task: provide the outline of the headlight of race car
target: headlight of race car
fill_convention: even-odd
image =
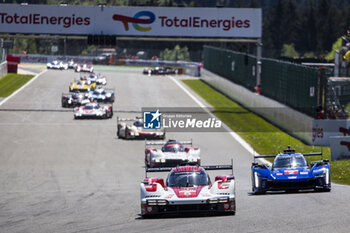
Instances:
[[[208,203],[211,204],[221,203],[225,203],[229,201],[229,197],[220,197],[218,198],[214,198],[208,199]]]

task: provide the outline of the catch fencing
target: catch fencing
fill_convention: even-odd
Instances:
[[[262,64],[261,69],[261,83],[260,88],[261,94],[300,111],[311,116],[315,116],[318,103],[318,69],[276,60],[263,58],[261,60]],[[246,54],[209,46],[204,46],[204,68],[233,82],[241,85],[252,91],[256,89],[256,65],[257,57]]]

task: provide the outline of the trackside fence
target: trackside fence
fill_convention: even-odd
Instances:
[[[1,63],[0,64],[0,78],[6,75],[7,73],[7,62],[6,61]]]
[[[261,70],[261,84],[260,88],[261,94],[300,111],[310,116],[315,116],[315,112],[318,104],[318,69],[282,61],[263,58]],[[256,85],[256,57],[242,53],[209,46],[205,46],[203,54],[204,58],[204,68],[233,82],[242,85],[253,92]]]
[[[205,46],[203,53],[204,61],[203,59],[204,68],[229,80],[238,84],[242,85],[251,90],[254,90],[256,83],[255,68],[256,70],[256,58],[253,56],[238,52],[234,52],[229,50],[209,46]]]

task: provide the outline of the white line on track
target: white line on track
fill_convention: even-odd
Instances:
[[[224,124],[227,130],[232,137],[244,148],[250,153],[253,155],[259,155],[246,141],[235,132],[232,131],[228,126]],[[202,102],[186,89],[183,84],[171,76],[168,77],[176,84],[192,99],[204,110],[209,114],[212,116],[214,115],[206,108],[206,107]],[[270,165],[272,164],[268,161],[264,159],[260,159],[262,162]]]
[[[6,102],[11,98],[21,91],[22,90],[27,86],[33,82],[35,80],[41,75],[47,71],[48,70],[45,70],[41,72],[34,77],[24,85],[20,88],[14,92],[9,96],[4,99],[0,102],[0,106]]]

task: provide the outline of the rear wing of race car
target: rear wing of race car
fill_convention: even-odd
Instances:
[[[119,122],[122,121],[136,121],[136,118],[123,118],[117,117],[117,126]]]
[[[145,140],[145,147],[153,145],[154,146],[163,146],[165,143],[173,141],[176,142],[180,143],[184,145],[188,145],[192,146],[193,144],[193,142],[192,137],[190,141],[181,141],[171,140],[171,139],[167,141],[161,141],[153,142]]]
[[[304,156],[321,156],[321,159],[323,159],[323,158],[322,154],[323,155],[322,151],[320,152],[303,153],[299,153],[302,154]],[[255,160],[255,159],[264,158],[273,158],[277,156],[277,154],[273,155],[254,155],[254,162]],[[296,153],[295,150],[290,148],[290,146],[288,146],[283,152],[283,154],[294,154]],[[321,148],[322,150],[322,147]]]
[[[254,159],[265,158],[272,158],[278,156],[276,155],[256,155],[255,154]],[[321,156],[323,155],[322,152],[316,152],[312,153],[300,153],[304,156],[318,156],[322,155]]]
[[[199,166],[201,167],[205,170],[231,170],[233,175],[233,159],[231,159],[231,164],[229,165],[209,165]],[[145,171],[146,175],[146,179],[147,177],[147,173],[150,172],[167,172],[171,171],[174,167],[165,167],[147,168],[147,166]]]

